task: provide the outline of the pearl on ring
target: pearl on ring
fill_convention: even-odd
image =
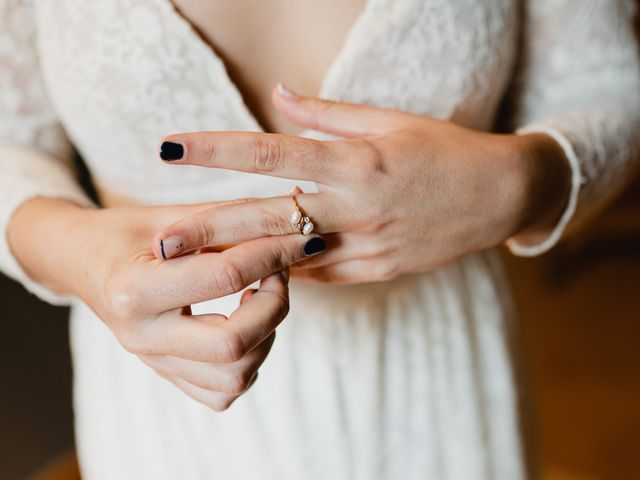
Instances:
[[[313,232],[315,227],[313,223],[309,217],[304,215],[301,208],[298,203],[294,195],[291,197],[296,209],[292,214],[290,220],[291,224],[303,235],[308,235]]]
[[[314,224],[312,222],[308,222],[303,225],[302,230],[303,235],[308,235],[312,232],[314,228]]]
[[[297,225],[301,221],[302,217],[302,212],[299,210],[295,210],[291,216],[291,222],[293,225]]]

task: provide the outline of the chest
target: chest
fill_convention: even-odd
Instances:
[[[196,32],[224,62],[231,79],[239,89],[245,102],[266,130],[291,132],[292,126],[285,122],[272,106],[270,100],[271,90],[281,80],[299,91],[311,95],[318,94],[323,78],[340,49],[350,29],[364,8],[366,0],[272,0],[268,2],[261,0],[213,0],[205,2],[198,0],[172,0],[177,13],[193,26]]]

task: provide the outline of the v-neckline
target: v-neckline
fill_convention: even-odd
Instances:
[[[197,47],[205,51],[205,54],[218,70],[231,94],[235,106],[253,126],[256,131],[263,132],[267,131],[247,104],[244,96],[237,83],[233,81],[226,64],[214,48],[199,32],[197,28],[180,10],[173,0],[157,0],[163,8],[168,9],[170,18],[185,29]],[[347,60],[351,52],[352,46],[357,43],[357,37],[377,0],[365,0],[365,4],[350,27],[336,55],[330,64],[320,82],[320,90],[317,95],[324,99],[336,93],[331,91],[331,86],[341,67]],[[297,135],[307,137],[313,130],[304,130]]]

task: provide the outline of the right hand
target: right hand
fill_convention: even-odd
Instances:
[[[124,347],[192,397],[218,411],[224,410],[255,381],[257,371],[272,347],[276,328],[288,312],[288,275],[280,272],[306,257],[305,245],[316,238],[297,234],[262,238],[239,244],[221,252],[191,254],[165,261],[157,259],[150,247],[153,234],[163,226],[212,205],[116,208],[97,210],[82,209],[57,200],[37,199],[29,202],[16,212],[10,231],[10,241],[17,258],[34,279],[82,298],[106,324]],[[239,308],[228,318],[219,314],[192,315],[189,305],[239,292],[261,278],[260,289],[253,294],[246,294]],[[55,215],[56,203],[68,215],[67,228],[57,228],[54,238],[46,237],[47,247],[53,239],[53,250],[33,244],[33,226],[39,223],[28,215]]]

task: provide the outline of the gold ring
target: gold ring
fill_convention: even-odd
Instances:
[[[305,235],[309,235],[314,229],[314,225],[308,216],[305,215],[298,202],[294,194],[291,198],[295,206],[295,210],[292,214],[290,220],[292,225],[297,229],[300,234]]]

